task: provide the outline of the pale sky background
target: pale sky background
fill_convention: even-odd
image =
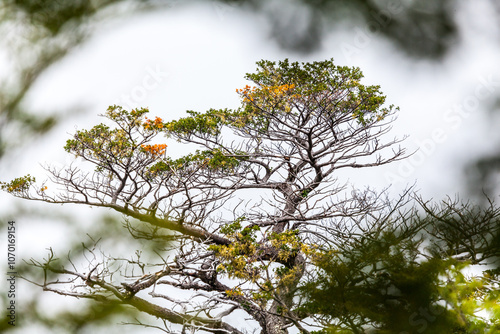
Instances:
[[[24,148],[22,154],[16,153],[5,156],[0,170],[4,181],[29,173],[43,181],[45,173],[37,163],[67,164],[72,160],[61,147],[76,129],[88,128],[104,120],[97,116],[105,111],[109,104],[127,104],[125,95],[132,96],[133,104],[128,107],[149,107],[151,114],[167,120],[181,117],[187,109],[202,111],[212,108],[237,108],[239,100],[235,90],[245,85],[244,74],[256,70],[255,62],[261,59],[310,61],[334,58],[338,65],[359,66],[365,75],[364,84],[378,84],[387,96],[387,103],[401,107],[392,132],[393,136],[409,136],[403,144],[409,152],[419,149],[409,160],[384,167],[349,171],[345,176],[359,187],[370,186],[380,190],[392,183],[391,193],[396,194],[410,184],[416,183],[416,187],[425,198],[441,199],[464,191],[463,174],[465,165],[486,152],[498,149],[499,131],[492,127],[486,108],[490,107],[500,90],[499,44],[483,1],[457,1],[457,15],[463,23],[460,41],[443,63],[411,59],[399,53],[392,45],[375,34],[364,34],[365,26],[326,34],[321,51],[305,55],[283,50],[269,38],[270,25],[261,15],[218,3],[201,5],[178,6],[151,13],[107,21],[94,36],[55,65],[41,77],[26,102],[35,110],[50,111],[82,105],[82,112],[59,123],[50,134]],[[56,248],[62,239],[82,239],[82,235],[68,235],[72,230],[60,228],[57,222],[34,219],[19,227],[20,256],[42,256],[49,245]],[[74,224],[87,224],[95,212],[88,208],[32,203],[33,207],[79,215]],[[1,193],[0,209],[5,210],[23,202]],[[179,155],[185,150],[173,141],[165,141],[169,146],[168,155]]]

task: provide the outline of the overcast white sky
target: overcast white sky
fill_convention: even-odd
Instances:
[[[393,130],[394,136],[410,135],[404,144],[410,150],[421,149],[406,162],[371,170],[355,170],[346,175],[360,187],[371,186],[379,189],[392,183],[396,192],[415,182],[423,195],[439,199],[447,195],[453,196],[464,189],[461,177],[464,165],[482,153],[495,149],[499,139],[485,110],[500,91],[499,47],[481,0],[473,4],[457,6],[457,14],[464,23],[461,42],[441,65],[405,58],[388,43],[373,34],[362,35],[363,26],[343,32],[335,31],[326,36],[321,51],[306,56],[281,50],[268,36],[270,30],[267,21],[257,14],[224,5],[179,6],[156,12],[107,22],[95,36],[50,69],[39,81],[29,97],[28,103],[37,110],[51,111],[82,104],[86,108],[78,115],[61,122],[51,134],[26,148],[24,154],[6,157],[10,164],[1,166],[3,180],[30,173],[42,180],[44,173],[35,163],[42,162],[67,164],[70,160],[62,148],[75,128],[89,128],[102,120],[97,115],[103,113],[110,104],[131,104],[150,108],[152,116],[157,115],[167,120],[181,117],[186,109],[202,111],[212,108],[237,107],[239,99],[234,90],[245,85],[244,74],[255,70],[255,62],[261,59],[279,60],[285,58],[304,61],[334,58],[339,65],[359,66],[364,71],[366,84],[380,84],[388,102],[402,108]],[[33,225],[33,230],[23,232],[22,246],[42,249],[54,244],[65,232],[53,233],[42,240],[32,231],[44,229]],[[0,209],[20,203],[1,193]],[[176,143],[169,142],[169,154],[176,155],[182,152]],[[75,208],[65,208],[67,213]]]

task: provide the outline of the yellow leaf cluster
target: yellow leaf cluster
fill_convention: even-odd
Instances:
[[[225,292],[227,296],[231,298],[235,298],[239,296],[243,296],[243,292],[242,292],[241,288],[237,287],[235,288],[226,290]]]
[[[248,85],[241,89],[236,89],[237,93],[243,96],[243,102],[252,102],[257,99],[262,98],[268,97],[275,98],[280,98],[290,91],[295,88],[295,84],[285,84],[283,85],[265,86],[261,86],[260,88],[248,86]],[[297,98],[301,96],[297,94],[287,94],[292,98]]]
[[[263,89],[264,90],[269,92],[275,95],[276,96],[280,96],[284,94],[286,92],[295,88],[295,85],[293,84],[283,84],[285,85],[273,86],[264,86]]]

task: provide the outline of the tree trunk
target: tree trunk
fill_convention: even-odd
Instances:
[[[265,319],[265,327],[261,332],[261,334],[288,334],[288,331],[285,329],[283,329],[285,325],[283,317],[277,316],[270,314],[268,314]]]

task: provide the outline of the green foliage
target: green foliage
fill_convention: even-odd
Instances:
[[[168,134],[187,135],[194,133],[213,135],[218,135],[220,132],[221,126],[226,123],[226,118],[233,114],[227,109],[220,110],[210,109],[209,111],[202,113],[188,110],[186,113],[190,116],[166,123],[165,127]]]
[[[359,68],[336,66],[332,60],[307,63],[290,62],[286,60],[277,63],[265,60],[258,62],[257,73],[247,74],[246,78],[254,83],[254,87],[247,86],[235,91],[241,96],[242,106],[236,110],[224,109],[217,110],[211,109],[204,113],[187,111],[189,116],[166,123],[165,128],[167,134],[180,140],[187,140],[194,136],[201,138],[218,137],[225,126],[241,133],[250,133],[254,136],[268,137],[273,135],[269,130],[285,125],[305,124],[311,120],[327,122],[348,115],[357,121],[359,125],[366,126],[381,121],[396,110],[393,106],[383,107],[386,98],[380,91],[380,86],[366,86],[359,83],[363,76]]]
[[[180,162],[184,162],[184,165],[188,165],[193,162],[200,162],[207,167],[213,170],[218,170],[229,171],[239,166],[241,161],[240,156],[231,156],[229,152],[224,152],[220,149],[214,149],[212,150],[196,151],[196,153],[192,155],[187,156],[178,160]]]
[[[435,333],[447,332],[452,328],[465,330],[465,333],[473,333],[477,330],[494,332],[490,322],[497,323],[500,305],[495,298],[499,289],[493,289],[494,293],[485,288],[485,279],[466,279],[463,272],[467,265],[451,259],[432,258],[426,259],[416,257],[420,243],[402,239],[395,233],[386,232],[379,239],[361,238],[339,252],[334,250],[313,253],[312,262],[318,269],[316,278],[303,285],[301,290],[307,300],[300,308],[301,312],[318,315],[325,325],[325,329],[316,333],[355,333],[369,323],[377,329],[374,333],[428,332]],[[491,320],[481,319],[476,313],[481,310],[485,310],[490,314]]]
[[[456,327],[465,329],[467,333],[496,333],[500,328],[500,318],[499,281],[497,275],[492,276],[488,273],[478,276],[466,276],[463,271],[468,268],[466,263],[457,263],[449,267],[444,274],[442,280],[438,285],[442,299],[445,300],[456,320]],[[483,311],[485,313],[484,317],[477,316],[479,311]]]
[[[159,175],[164,172],[171,172],[175,170],[186,170],[193,167],[206,169],[212,171],[229,172],[240,166],[241,161],[245,159],[244,156],[233,156],[228,153],[224,153],[221,149],[215,149],[211,150],[206,150],[202,151],[198,150],[193,154],[189,154],[180,158],[174,159],[167,157],[148,168],[151,175]]]
[[[222,226],[220,231],[232,241],[229,245],[210,245],[209,247],[220,260],[221,262],[217,268],[218,272],[225,273],[230,277],[250,280],[255,281],[260,278],[260,270],[253,264],[257,259],[258,251],[257,234],[260,230],[259,226],[243,227],[242,224],[246,218],[240,217],[232,223]]]
[[[153,120],[147,118],[148,109],[142,108],[127,111],[117,105],[109,107],[103,116],[114,123],[114,127],[101,123],[88,130],[78,130],[71,139],[67,140],[64,150],[94,164],[97,172],[105,174],[111,178],[124,176],[133,171],[139,173],[149,182],[159,182],[164,178],[178,171],[204,170],[208,173],[231,173],[249,158],[245,152],[235,150],[231,153],[221,148],[205,150],[198,150],[194,153],[175,159],[165,156],[167,144],[148,144],[155,136],[165,131],[169,134],[170,128],[182,133],[192,131],[188,128],[194,119],[188,119],[184,121],[165,123],[158,116]],[[16,179],[8,183],[3,182],[2,189],[20,195],[27,192],[34,179],[26,177]],[[207,120],[207,115],[202,115],[196,121],[196,131],[211,131],[210,127],[225,118],[221,115],[214,124]]]
[[[110,106],[104,116],[116,123],[117,128],[112,129],[108,126],[102,123],[89,130],[80,130],[76,132],[73,139],[68,140],[64,148],[67,152],[79,157],[97,162],[98,167],[109,166],[116,163],[122,163],[131,159],[140,147],[143,141],[138,141],[133,133],[141,134],[141,131],[152,131],[146,128],[148,122],[143,122],[143,116],[149,111],[146,109],[141,109],[133,110],[129,112],[118,106]]]
[[[166,145],[148,145],[144,144],[161,131],[165,130],[174,129],[183,133],[191,131],[209,131],[216,122],[212,124],[205,115],[195,121],[190,118],[164,124],[157,116],[155,120],[151,120],[144,116],[150,111],[146,109],[135,109],[129,112],[118,106],[110,106],[105,116],[119,126],[113,130],[108,125],[100,124],[89,130],[77,131],[73,139],[67,141],[65,150],[76,155],[90,160],[97,161],[100,166],[106,166],[139,158],[140,153],[149,153],[155,161],[148,169],[147,175],[151,178],[157,177],[167,172],[172,172],[176,170],[183,170],[195,166],[215,170],[228,171],[237,167],[244,156],[232,156],[220,149],[204,150],[175,159],[165,157],[158,161],[159,156],[164,152]]]
[[[16,194],[22,195],[27,193],[31,185],[37,180],[29,174],[28,175],[21,177],[16,178],[13,180],[9,182],[0,182],[0,188],[5,191]]]
[[[64,149],[68,152],[80,157],[93,158],[99,161],[113,163],[131,157],[133,152],[132,148],[133,144],[129,139],[126,132],[121,129],[111,129],[107,126],[103,124],[99,124],[90,130],[84,130],[78,131],[75,135],[75,139],[68,140]]]
[[[240,92],[243,96],[247,112],[257,114],[261,111],[271,109],[271,113],[289,112],[299,105],[308,108],[325,117],[337,117],[334,115],[345,113],[352,115],[360,124],[365,125],[380,121],[393,111],[393,107],[382,108],[386,98],[380,91],[380,86],[364,86],[360,82],[363,76],[360,69],[334,65],[333,59],[308,63],[289,62],[287,59],[278,63],[264,60],[257,63],[258,67],[256,73],[246,75],[246,77],[257,85],[254,89],[248,88]]]
[[[283,261],[287,261],[291,258],[294,258],[301,249],[303,244],[300,239],[298,235],[298,230],[288,230],[281,233],[272,233],[269,238],[271,244],[278,252],[278,258]]]
[[[208,248],[213,251],[220,263],[217,268],[218,272],[226,274],[230,278],[236,278],[246,280],[255,284],[257,288],[248,291],[238,290],[239,295],[245,296],[263,308],[275,298],[276,294],[290,293],[289,289],[301,274],[302,269],[293,265],[291,261],[298,253],[304,245],[299,239],[297,231],[286,231],[282,233],[272,233],[269,238],[271,246],[260,243],[258,237],[261,228],[256,225],[245,226],[241,225],[247,218],[241,217],[221,228],[221,233],[225,234],[232,242],[228,245],[212,245]],[[262,256],[271,250],[271,255],[267,261],[262,261]],[[280,307],[278,313],[283,314],[287,312],[286,308]],[[234,297],[234,291],[227,295]],[[291,262],[284,265],[278,263],[286,263]]]

